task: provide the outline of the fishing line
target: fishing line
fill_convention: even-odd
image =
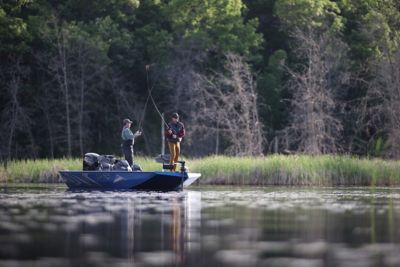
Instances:
[[[154,89],[155,83],[154,81],[153,84],[151,88],[150,89],[149,82],[149,69],[151,65],[147,65],[145,66],[146,70],[146,82],[147,86],[148,94],[144,107],[141,119],[139,123],[139,128],[140,130],[143,123],[145,114],[145,112],[149,99],[151,99],[153,106],[154,104],[155,109],[160,117],[163,123],[169,128],[169,126],[167,122],[165,120],[162,114],[158,108],[156,103],[152,95],[152,90]]]
[[[139,130],[142,130],[142,125],[144,120],[145,114],[149,99],[150,99],[151,93],[155,85],[155,82],[153,82],[153,84],[150,89],[149,82],[149,69],[151,65],[147,65],[145,66],[146,72],[146,82],[148,93],[147,99],[146,99],[142,114],[141,118],[138,125]]]
[[[163,123],[169,128],[169,126],[164,119],[164,118],[162,114],[159,110],[152,95],[151,96],[151,92],[149,90],[149,95],[155,108]]]

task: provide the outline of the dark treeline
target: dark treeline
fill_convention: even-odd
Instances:
[[[172,112],[178,111],[188,130],[183,149],[184,154],[195,156],[214,154],[255,155],[289,151],[311,154],[346,153],[397,158],[400,154],[400,6],[397,0],[209,0],[52,0],[0,0],[0,159],[79,156],[88,151],[120,155],[120,134],[122,119],[131,117],[136,127],[143,121],[143,135],[135,146],[138,153],[153,155],[160,152],[161,120],[152,102],[146,102],[150,88],[157,107],[168,117]]]

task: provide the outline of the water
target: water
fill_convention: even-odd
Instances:
[[[189,191],[164,193],[150,192],[66,192],[64,188],[48,189],[0,189],[0,266],[42,266],[219,266],[289,266],[298,267],[341,266],[400,266],[400,231],[397,226],[400,219],[400,188],[326,188],[322,189],[296,188],[207,188]]]

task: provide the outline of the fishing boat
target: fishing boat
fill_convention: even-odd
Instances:
[[[60,175],[69,188],[70,189],[89,189],[112,190],[144,190],[165,191],[178,190],[187,187],[197,180],[202,175],[199,173],[177,172],[160,171],[162,172],[118,171],[112,171],[60,171]]]
[[[167,171],[169,166],[164,164],[163,165],[163,171],[146,172],[142,171],[121,168],[114,168],[102,169],[103,162],[108,157],[102,157],[100,160],[97,154],[93,156],[94,153],[89,153],[85,155],[83,171],[64,170],[59,172],[62,179],[66,184],[68,188],[73,190],[78,189],[93,190],[142,190],[165,191],[179,190],[189,186],[198,179],[201,175],[200,173],[190,173],[185,166],[185,162],[180,160],[181,167],[179,172]]]

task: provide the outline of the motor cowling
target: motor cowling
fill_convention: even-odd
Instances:
[[[97,170],[99,167],[99,163],[98,159],[100,155],[96,153],[87,153],[84,155],[83,164],[83,170]]]

